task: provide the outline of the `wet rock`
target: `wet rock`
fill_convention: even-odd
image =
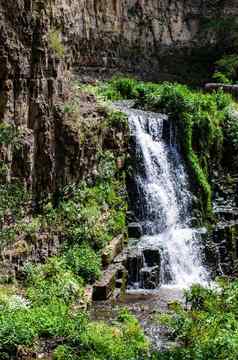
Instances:
[[[171,123],[170,123],[166,117],[166,119],[164,119],[168,121],[165,121],[163,123],[163,127],[162,132],[163,130],[162,136],[164,140],[166,140],[167,143],[169,143],[171,134]]]
[[[117,286],[115,287],[121,289],[123,285],[123,280],[121,279],[117,279],[116,282],[115,286]]]
[[[127,222],[129,223],[133,223],[138,221],[138,220],[134,212],[132,211],[127,211],[126,218],[127,218]]]
[[[140,238],[142,236],[143,232],[141,224],[136,222],[135,222],[128,224],[128,234],[129,238]]]
[[[124,251],[114,258],[113,263],[114,264],[120,264],[124,266],[125,268],[127,265],[128,249],[124,249]]]
[[[155,289],[159,286],[160,272],[160,267],[158,266],[154,266],[152,267],[146,267],[141,269],[140,272],[140,287],[146,289]]]
[[[226,208],[220,207],[215,210],[214,213],[219,220],[224,221],[234,221],[238,219],[238,210],[236,209],[230,208]]]
[[[148,267],[152,267],[157,265],[160,266],[161,260],[160,250],[158,249],[144,249],[143,252],[144,258],[146,263]]]
[[[208,235],[208,239],[206,243],[205,250],[206,259],[211,266],[215,275],[223,274],[228,275],[233,275],[236,270],[234,265],[236,262],[238,255],[238,223],[232,221],[230,222],[224,222],[220,223],[211,230]]]
[[[219,258],[219,251],[217,245],[211,242],[212,241],[207,241],[205,244],[204,253],[205,251],[205,264],[208,265],[214,275],[218,275]]]
[[[126,267],[128,271],[128,275],[129,277],[128,281],[131,285],[139,281],[139,273],[141,268],[143,267],[144,261],[142,252],[138,249],[132,249],[127,258],[127,263]]]

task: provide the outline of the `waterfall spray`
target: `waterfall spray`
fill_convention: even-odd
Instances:
[[[172,285],[186,289],[194,283],[205,284],[208,280],[208,273],[202,265],[201,252],[201,238],[199,230],[191,228],[192,195],[189,189],[189,182],[181,156],[178,150],[168,118],[164,115],[126,108],[119,106],[128,116],[131,133],[134,140],[134,152],[135,164],[134,173],[136,186],[138,217],[143,229],[143,235],[136,246],[142,252],[146,249],[160,249],[160,282],[164,285]],[[139,286],[143,288],[143,282],[139,281]],[[148,266],[145,260],[144,269]],[[140,270],[145,273],[145,269]]]

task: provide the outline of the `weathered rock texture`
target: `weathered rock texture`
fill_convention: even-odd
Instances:
[[[29,188],[33,188],[35,194],[42,192],[46,193],[54,191],[56,175],[56,128],[55,124],[58,119],[56,105],[59,99],[64,100],[67,95],[64,91],[64,84],[68,77],[66,69],[66,63],[58,60],[49,46],[48,36],[51,25],[51,18],[45,7],[45,2],[16,0],[18,1],[0,1],[0,112],[0,121],[16,125],[20,131],[28,135],[23,137],[22,151],[18,151],[14,157],[14,150],[10,147],[2,148],[3,157],[9,166],[8,178],[19,177],[26,182]]]
[[[62,115],[58,110],[57,104],[66,101],[68,96],[67,87],[70,77],[70,69],[74,69],[81,78],[92,70],[95,76],[107,75],[119,70],[138,73],[154,79],[165,76],[181,75],[182,79],[190,68],[187,78],[192,77],[193,66],[189,63],[189,68],[184,69],[185,59],[194,60],[194,54],[199,54],[194,63],[200,62],[201,68],[209,63],[209,45],[214,49],[218,40],[218,34],[204,26],[204,21],[224,13],[232,19],[238,12],[238,7],[235,1],[171,0],[36,0],[0,0],[0,121],[16,124],[27,136],[23,137],[21,151],[15,154],[13,149],[2,149],[2,156],[9,164],[8,177],[22,177],[35,194],[53,192],[57,187],[57,181],[67,174],[67,178],[71,177],[70,169],[64,169],[69,165],[65,159],[62,167],[62,158],[68,156],[59,152],[64,138],[71,145],[73,141],[71,135],[67,135],[67,127],[62,126]],[[58,31],[64,45],[65,54],[59,56],[49,40],[49,34]]]
[[[119,68],[123,71],[134,72],[151,79],[178,77],[184,81],[184,75],[188,81],[198,74],[205,73],[209,63],[211,64],[214,57],[219,50],[219,45],[223,48],[231,46],[231,35],[228,30],[226,36],[211,25],[214,19],[219,23],[219,17],[229,18],[231,23],[238,12],[238,7],[236,1],[172,0],[85,0],[80,2],[64,1],[62,8],[66,20],[70,18],[70,23],[64,21],[64,27],[65,39],[72,51],[73,61],[77,70],[85,71],[86,75],[90,69],[96,73],[100,72],[108,74],[108,69],[114,70]]]

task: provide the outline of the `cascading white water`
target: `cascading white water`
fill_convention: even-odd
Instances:
[[[160,280],[162,284],[171,284],[181,288],[186,288],[194,283],[206,284],[208,280],[208,273],[202,265],[201,256],[200,236],[199,231],[190,227],[191,219],[191,208],[192,196],[189,190],[189,185],[183,162],[176,145],[172,142],[174,137],[166,116],[159,114],[151,113],[139,110],[122,108],[128,115],[131,133],[134,140],[135,169],[135,181],[137,189],[138,199],[137,207],[139,216],[143,229],[143,236],[137,245],[141,249],[152,247],[160,249],[161,259]],[[162,136],[167,130],[167,136]]]

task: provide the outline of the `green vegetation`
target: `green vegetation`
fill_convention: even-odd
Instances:
[[[169,316],[162,316],[161,321],[170,325],[173,336],[177,341],[181,345],[166,353],[155,356],[155,359],[162,360],[178,360],[182,359],[191,360],[224,360],[222,359],[231,360],[237,359],[238,347],[238,335],[237,331],[238,327],[238,281],[231,282],[224,279],[219,282],[219,287],[213,290],[195,286],[186,294],[187,303],[190,304],[187,310],[177,304],[175,307],[175,315]]]
[[[12,144],[16,142],[17,135],[17,131],[15,127],[9,124],[3,123],[1,123],[0,126],[0,145],[7,145]]]
[[[93,322],[86,325],[84,330],[81,334],[80,339],[80,349],[77,345],[77,342],[71,346],[64,346],[60,345],[54,352],[53,359],[58,360],[66,360],[70,359],[79,360],[89,360],[93,359],[104,360],[126,360],[144,359],[147,357],[148,347],[148,343],[145,338],[136,319],[125,311],[119,315],[118,320],[114,322],[113,326],[109,326],[102,322]]]
[[[7,216],[11,218],[13,222],[14,221],[21,218],[25,210],[26,203],[29,198],[29,196],[22,185],[18,182],[14,182],[16,183],[4,184],[0,184],[0,226],[1,228]]]
[[[49,44],[50,48],[54,51],[55,55],[59,57],[60,58],[64,57],[65,53],[65,49],[61,39],[60,31],[54,29],[49,32]]]
[[[15,356],[20,346],[30,353],[31,349],[37,348],[39,339],[47,339],[53,343],[59,338],[61,344],[54,352],[54,359],[110,359],[120,360],[126,358],[132,360],[147,352],[148,346],[137,321],[129,315],[122,317],[112,326],[101,323],[91,323],[88,318],[86,312],[81,309],[85,301],[84,296],[84,286],[98,279],[101,273],[101,262],[100,249],[115,236],[125,231],[126,194],[124,187],[124,175],[117,170],[115,158],[112,152],[108,151],[98,155],[98,170],[94,183],[90,185],[83,181],[80,185],[68,185],[61,194],[57,206],[53,207],[51,201],[42,206],[44,211],[27,221],[17,217],[13,227],[8,227],[13,231],[15,236],[26,234],[34,240],[38,232],[47,231],[49,235],[59,233],[64,240],[64,244],[61,255],[51,258],[43,265],[26,264],[24,270],[24,283],[18,283],[16,291],[11,294],[0,296],[1,312],[0,319],[0,349],[2,357]],[[6,207],[13,209],[19,204],[24,204],[24,192],[19,191],[19,196],[15,198],[12,191],[6,194],[2,193],[6,206],[2,209],[4,213]],[[4,238],[8,234],[3,231],[0,235]]]
[[[6,123],[0,123],[0,148],[3,148],[2,147],[6,149],[10,146],[11,146],[12,150],[19,150],[21,146],[21,138],[23,135],[20,130],[15,127],[14,125]],[[6,178],[8,171],[8,166],[4,159],[4,157],[3,156],[0,160],[0,183],[6,183]]]
[[[64,112],[68,122],[76,133],[80,133],[80,145],[84,146],[88,139],[95,137],[95,141],[99,142],[99,135],[110,133],[109,145],[104,144],[104,136],[100,144],[94,146],[92,155],[96,157],[95,166],[81,182],[69,184],[52,196],[42,200],[34,214],[31,207],[31,194],[27,194],[24,186],[16,181],[9,184],[0,185],[0,215],[1,225],[0,242],[1,248],[8,249],[16,257],[22,253],[27,256],[26,252],[38,244],[38,240],[42,234],[47,235],[43,241],[50,241],[56,236],[62,244],[57,256],[49,258],[42,264],[25,263],[18,273],[18,279],[12,278],[12,282],[1,274],[0,297],[0,359],[11,359],[26,354],[30,357],[42,351],[41,346],[46,340],[55,360],[65,359],[84,360],[88,359],[107,360],[142,359],[146,357],[149,345],[137,320],[126,311],[122,311],[111,325],[101,322],[91,322],[86,309],[89,298],[84,288],[99,278],[101,274],[101,249],[118,234],[126,234],[126,222],[127,196],[125,184],[125,169],[118,165],[118,157],[125,159],[120,151],[121,143],[117,148],[113,142],[117,132],[125,132],[127,120],[124,114],[108,108],[102,101],[87,110],[99,114],[97,120],[80,123],[80,96],[76,94],[75,100],[64,106]],[[15,141],[15,130],[4,125],[0,130],[0,145],[8,146]],[[52,32],[50,36],[52,48],[62,56],[58,33]]]
[[[213,76],[213,79],[220,83],[231,84],[236,83],[238,80],[238,56],[237,54],[234,54],[230,55],[225,55],[215,63],[216,70]]]
[[[223,126],[230,110],[234,106],[231,96],[225,94],[221,91],[206,94],[200,91],[191,90],[186,86],[175,83],[168,83],[156,84],[139,82],[130,78],[115,78],[107,83],[99,84],[93,91],[98,94],[103,98],[112,100],[125,99],[135,99],[136,106],[145,108],[145,109],[168,114],[175,125],[179,130],[179,141],[192,177],[197,185],[201,200],[204,217],[211,214],[211,200],[212,192],[209,180],[211,165],[216,161],[220,160],[222,155],[223,135]],[[236,141],[236,137],[232,141]]]
[[[44,264],[33,264],[27,261],[21,272],[20,280],[14,279],[14,284],[0,285],[0,359],[10,359],[22,350],[27,354],[33,351],[39,352],[42,343],[47,339],[54,360],[139,360],[152,358],[154,360],[190,360],[235,359],[237,351],[237,331],[238,319],[237,315],[238,283],[223,282],[218,290],[205,289],[195,286],[186,294],[187,302],[192,305],[186,309],[176,305],[174,315],[161,318],[171,327],[173,336],[181,346],[164,353],[148,354],[149,345],[136,319],[126,311],[122,311],[116,320],[109,324],[90,321],[86,308],[87,304],[85,287],[99,278],[101,274],[101,252],[104,246],[116,236],[126,232],[127,197],[125,183],[125,172],[117,161],[121,154],[110,145],[97,147],[95,169],[82,182],[69,184],[51,198],[42,200],[39,212],[34,214],[30,211],[30,196],[19,182],[0,185],[0,217],[2,229],[0,235],[1,248],[11,245],[14,256],[17,252],[13,243],[20,239],[28,240],[26,245],[37,244],[38,235],[47,234],[48,239],[59,238],[62,245],[58,255],[48,259]],[[187,164],[198,191],[205,217],[211,215],[211,203],[212,191],[209,180],[212,166],[219,163],[223,155],[224,143],[229,145],[234,153],[238,151],[238,126],[236,109],[232,98],[220,91],[208,94],[190,89],[183,85],[167,83],[157,84],[139,82],[129,78],[117,78],[109,82],[95,86],[79,86],[79,88],[95,94],[99,99],[97,110],[102,118],[100,132],[112,135],[116,131],[124,133],[127,125],[127,119],[121,112],[110,110],[105,105],[104,100],[134,99],[137,107],[168,114],[178,130],[180,144]],[[62,107],[68,121],[73,123],[74,129],[79,130],[81,147],[86,143],[88,136],[98,138],[86,124],[78,123],[80,96]],[[9,128],[0,128],[0,145],[7,146],[15,141],[16,137]]]
[[[51,340],[54,353],[54,359],[67,359],[72,358],[76,360],[97,358],[103,360],[109,360],[136,359],[140,355],[147,354],[148,344],[138,323],[129,313],[123,311],[119,316],[117,322],[110,326],[103,323],[90,322],[86,311],[81,308],[84,302],[84,294],[83,281],[74,271],[75,264],[71,265],[70,258],[67,253],[66,256],[52,258],[44,265],[34,266],[28,263],[25,268],[25,289],[21,293],[9,292],[0,296],[1,313],[0,318],[0,344],[1,358],[7,359],[11,356],[15,356],[20,347],[27,353],[31,354],[31,350],[37,349],[40,339],[46,339],[50,344]],[[56,347],[57,339],[60,339],[60,346]]]
[[[4,155],[0,161],[0,242],[1,246],[2,246],[13,239],[15,235],[15,230],[11,227],[6,226],[6,224],[12,225],[22,218],[27,211],[27,207],[29,199],[29,195],[23,185],[19,179],[15,179],[10,183],[6,181],[7,173],[9,172],[8,165],[5,160]],[[17,128],[10,124],[2,123],[0,125],[0,147],[3,151],[3,154],[10,145],[12,150],[20,150],[20,142],[23,135]]]
[[[237,17],[231,15],[227,16],[224,11],[224,1],[218,1],[218,4],[211,4],[214,8],[211,13],[212,15],[202,20],[203,24],[202,25],[204,31],[208,31],[210,36],[212,32],[216,36],[218,48],[217,47],[219,57],[215,64],[215,71],[212,77],[216,82],[226,84],[232,84],[237,83],[238,79],[238,57],[237,53],[238,37],[238,24]]]

